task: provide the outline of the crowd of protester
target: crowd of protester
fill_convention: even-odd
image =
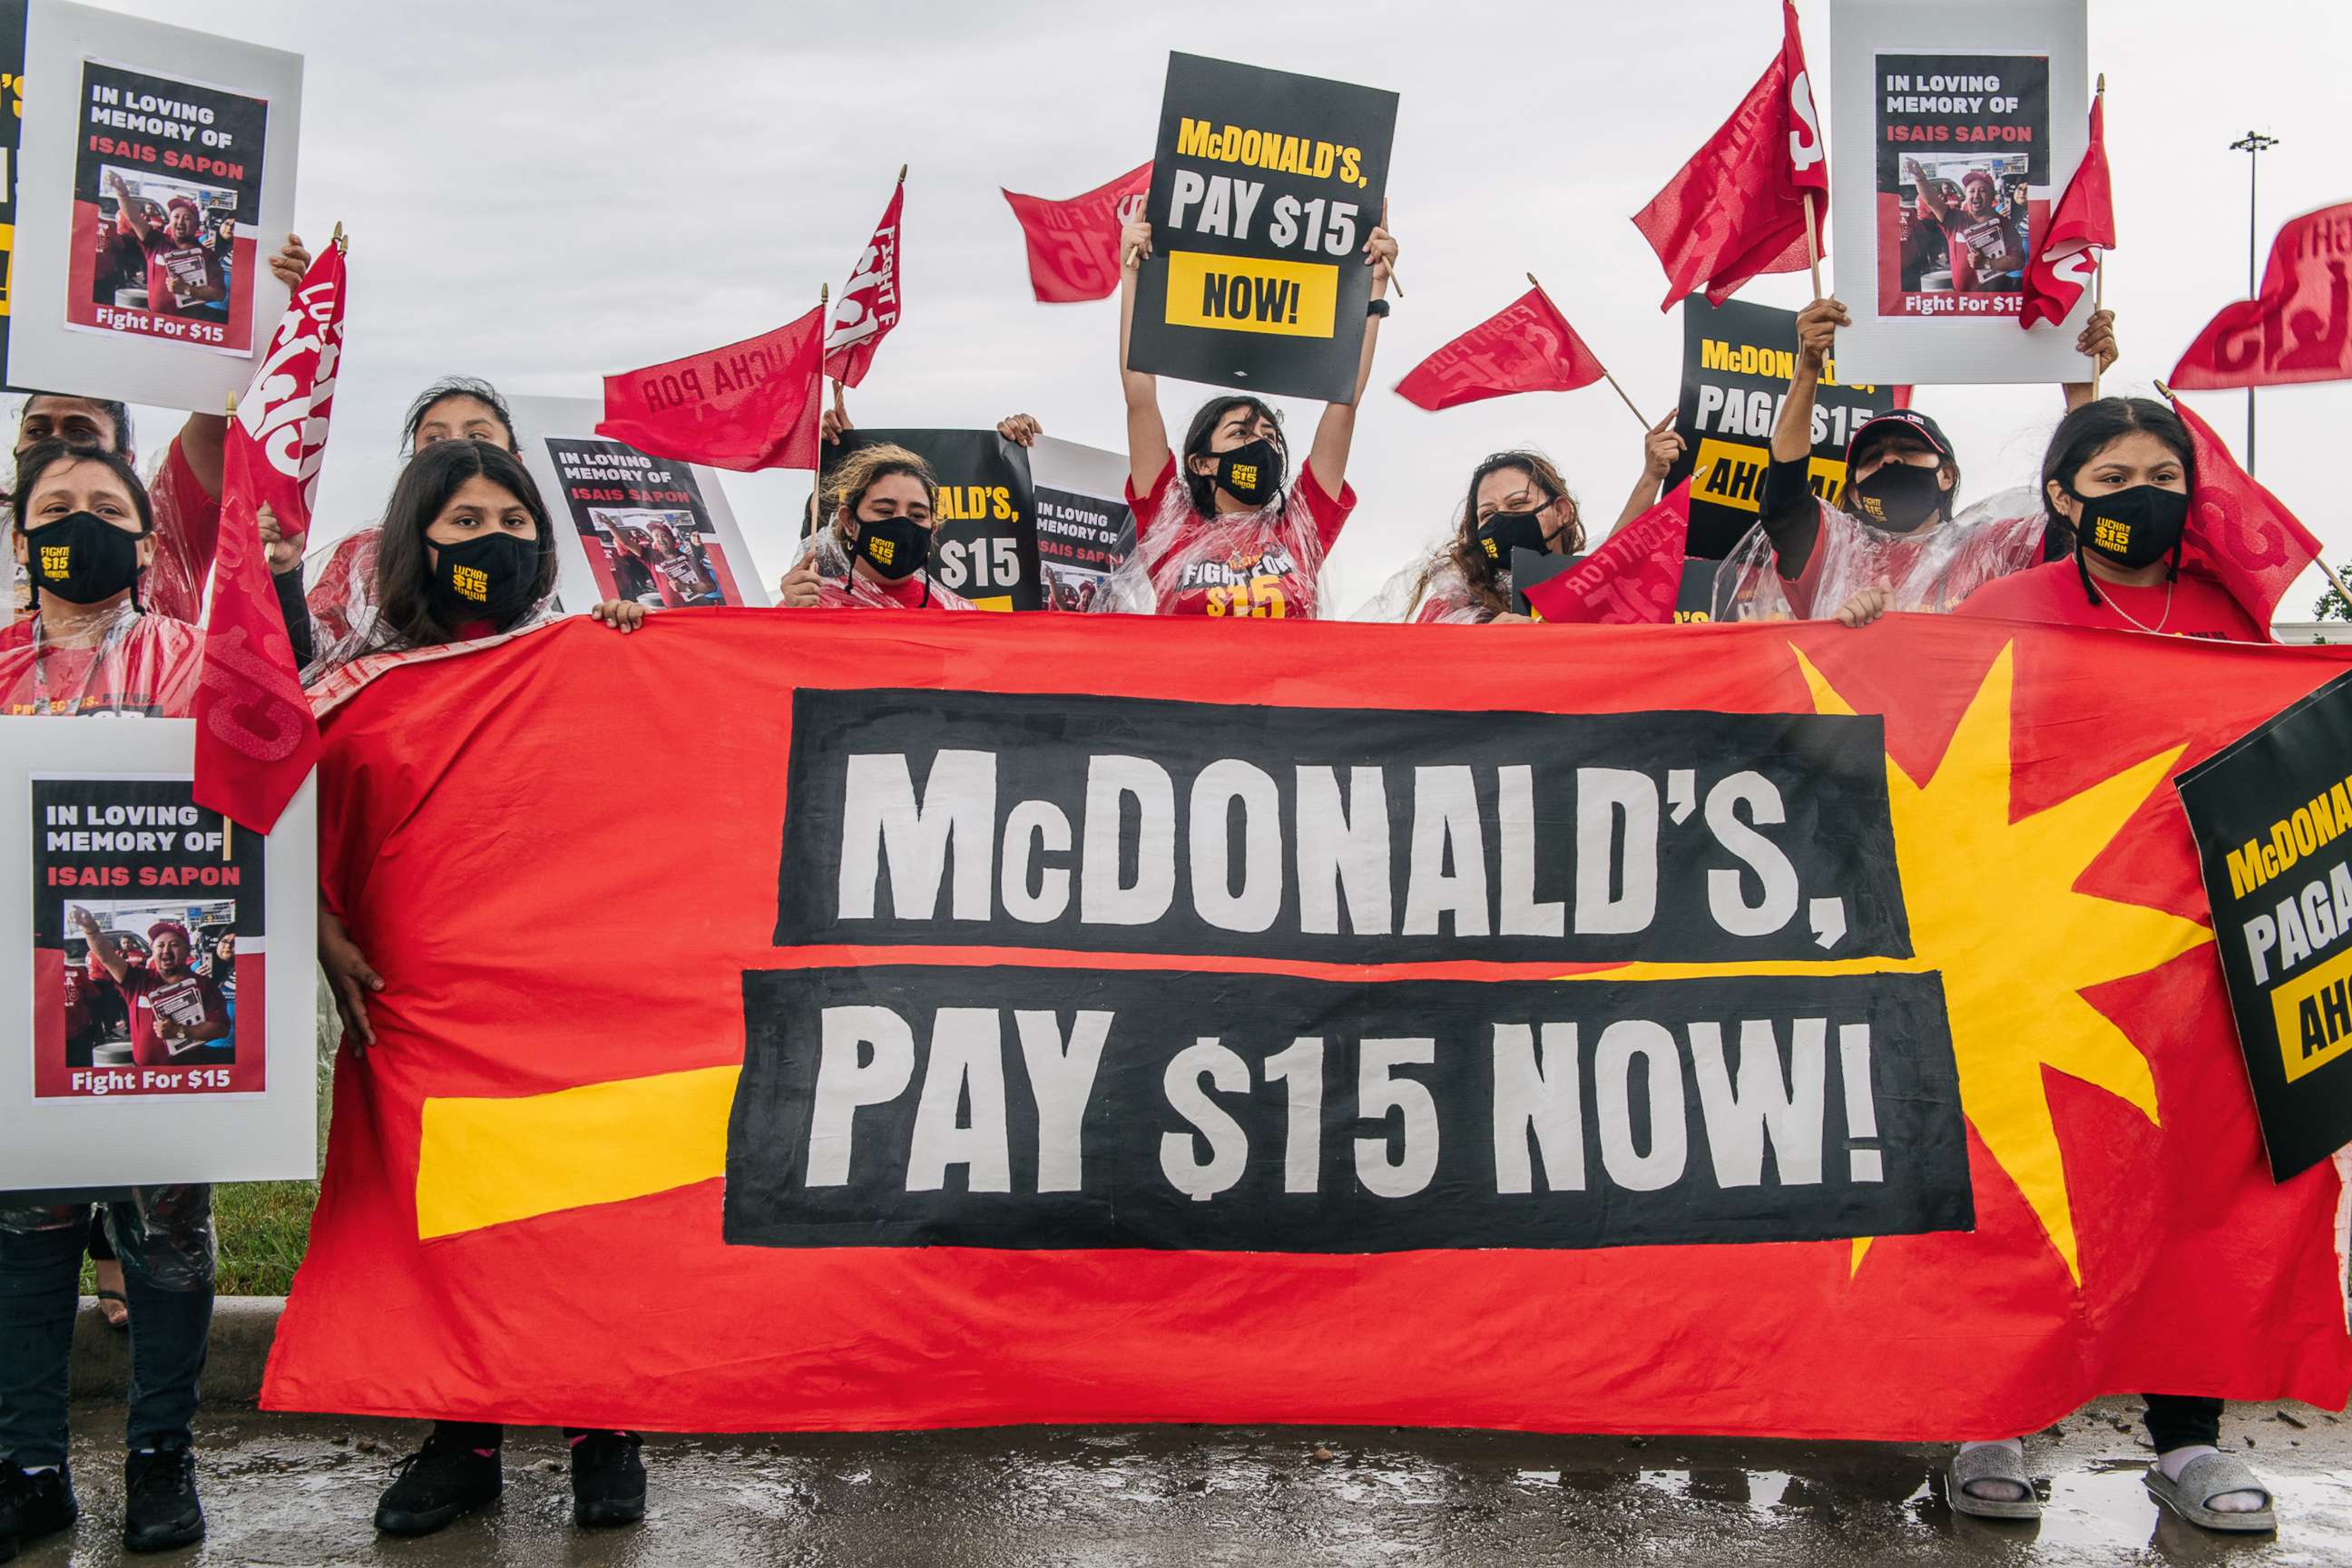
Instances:
[[[1825,299],[1799,313],[1796,372],[1774,429],[1759,524],[1718,572],[1717,618],[1781,616],[1864,625],[1889,610],[1940,612],[2254,642],[2267,636],[2216,584],[2181,566],[2196,469],[2188,433],[2162,403],[2090,395],[2089,370],[2116,357],[2111,318],[2096,313],[2077,343],[2086,358],[2029,504],[1961,509],[1959,457],[1931,416],[1898,409],[1853,432],[1839,502],[1819,500],[1809,478],[1812,400],[1846,310]],[[31,596],[0,637],[0,712],[185,716],[197,684],[199,603],[219,530],[223,421],[192,416],[142,479],[128,412],[121,403],[45,390],[25,397],[17,426],[11,545]],[[106,1257],[109,1303],[135,1338],[125,1478],[125,1542],[135,1550],[181,1545],[203,1533],[190,1426],[213,1302],[215,1240],[205,1185],[7,1196],[0,1226],[0,1552],[67,1527],[78,1510],[67,1465],[67,1368],[84,1249]],[[488,383],[458,377],[428,387],[409,408],[401,437],[406,460],[377,524],[343,534],[314,562],[306,592],[300,546],[265,517],[263,541],[307,684],[323,693],[371,658],[439,657],[556,617],[557,527],[524,464],[508,405]],[[1150,225],[1127,226],[1118,346],[1137,549],[1122,589],[1096,595],[1097,607],[1229,619],[1327,616],[1322,568],[1359,503],[1348,469],[1398,246],[1383,227],[1363,246],[1372,300],[1353,401],[1327,405],[1299,458],[1275,408],[1242,393],[1210,397],[1172,441],[1154,377],[1127,367],[1125,353]],[[971,610],[934,573],[939,479],[916,453],[880,444],[829,466],[797,559],[780,583],[780,609]],[[1422,623],[1512,623],[1510,563],[1517,550],[1575,554],[1591,542],[1570,479],[1532,447],[1486,456],[1466,472],[1460,509],[1363,616]],[[2270,1495],[2242,1462],[2217,1450],[2218,1400],[2153,1394],[2147,1415],[2161,1481],[2189,1517],[2220,1528],[2267,1528]],[[374,1521],[394,1535],[438,1530],[500,1491],[499,1427],[442,1421],[400,1466]],[[641,1517],[646,1479],[635,1433],[569,1430],[576,1519],[583,1526]],[[373,1040],[367,998],[388,984],[352,940],[352,891],[330,868],[322,889],[319,949],[352,1051],[363,1067]],[[2017,1442],[1968,1443],[1952,1461],[1950,1500],[1964,1512],[2028,1518],[2039,1510]],[[135,1007],[141,987],[191,969],[189,933],[158,925],[137,953],[87,922],[92,986],[108,980]],[[665,604],[695,602],[701,585],[677,540],[651,529],[615,546],[650,572]],[[1620,524],[1653,505],[1682,444],[1665,424],[1649,432]],[[125,198],[123,223],[147,252],[195,240],[194,213],[142,211]],[[1944,227],[1958,227],[1993,200],[1989,182],[1951,195],[1922,182],[1922,206]],[[626,596],[588,612],[622,633],[656,613]],[[268,265],[290,285],[308,259],[291,236]],[[1977,248],[1987,268],[2015,260],[1999,237]],[[1016,414],[999,431],[1026,444],[1040,425]],[[835,439],[849,425],[836,399],[824,433]],[[203,973],[222,973],[226,952],[201,954]]]

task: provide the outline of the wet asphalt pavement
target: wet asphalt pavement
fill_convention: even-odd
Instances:
[[[2299,1405],[2231,1405],[2224,1438],[2272,1482],[2283,1507],[2280,1536],[2220,1539],[2162,1514],[2139,1482],[2148,1455],[2136,1425],[2137,1401],[2109,1400],[2028,1441],[2029,1468],[2052,1479],[2040,1526],[1988,1524],[1955,1516],[1940,1497],[1942,1450],[1926,1447],[1674,1438],[1575,1437],[1409,1429],[1177,1427],[651,1439],[649,1518],[637,1527],[587,1533],[572,1529],[561,1438],[547,1430],[509,1434],[505,1499],[491,1510],[425,1541],[378,1540],[368,1520],[390,1466],[421,1434],[419,1426],[222,1412],[200,1418],[200,1479],[212,1531],[203,1547],[137,1561],[161,1563],[682,1564],[745,1568],[754,1564],[1475,1564],[2116,1563],[2352,1564],[2352,1421]],[[27,1568],[119,1561],[121,1406],[76,1406],[76,1479],[85,1515],[76,1532],[25,1549]]]

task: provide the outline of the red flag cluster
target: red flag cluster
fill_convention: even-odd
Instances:
[[[2225,306],[2194,340],[2168,379],[2175,388],[2213,389],[2352,379],[2352,283],[2347,283],[2347,262],[2352,260],[2352,203],[2305,214],[2284,225],[2273,243],[2258,298]]]
[[[1708,300],[1718,304],[1756,275],[1804,269],[1809,264],[1805,193],[1814,192],[1813,243],[1820,247],[1827,189],[1826,148],[1813,103],[1794,5],[1783,0],[1784,36],[1780,50],[1733,113],[1708,142],[1633,219],[1664,267],[1670,283],[1662,311],[1704,283]]]
[[[1076,197],[1056,201],[1003,190],[1003,194],[1023,228],[1034,295],[1040,303],[1075,302],[1104,299],[1117,289],[1122,265],[1117,244],[1121,225],[1131,212],[1139,210],[1153,173],[1149,162],[1118,179]]]
[[[1433,411],[1487,398],[1526,392],[1574,390],[1601,380],[1604,368],[1542,290],[1536,286],[1511,305],[1432,353],[1398,383],[1395,391],[1420,407]]]
[[[196,725],[194,799],[254,831],[268,832],[319,757],[321,743],[273,587],[257,518],[266,505],[286,540],[307,534],[329,428],[347,300],[344,250],[339,238],[312,261],[281,319],[225,435],[221,517],[194,716]]]
[[[737,470],[818,466],[820,401],[816,392],[823,368],[824,311],[814,307],[793,322],[756,338],[604,379],[605,414],[596,432],[651,454]]]
[[[2104,93],[2093,102],[2085,153],[2053,212],[2047,237],[2026,268],[2020,325],[2028,329],[2042,321],[2061,321],[2074,309],[2095,274],[2099,253],[2116,247],[2116,228],[2104,139]]]

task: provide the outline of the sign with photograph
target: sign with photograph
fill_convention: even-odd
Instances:
[[[1129,465],[1127,456],[1043,435],[1027,449],[1035,496],[1037,548],[1049,607],[1061,611],[1091,611],[1108,607],[1105,595],[1119,592],[1120,570],[1135,552],[1137,527],[1124,493]]]
[[[1855,318],[1837,344],[1846,375],[1855,382],[2040,382],[2090,378],[2072,344],[2087,300],[2058,332],[2021,332],[2026,262],[2046,232],[2052,207],[2083,153],[2087,112],[2084,0],[1991,0],[1969,5],[1923,5],[1905,0],[1834,0],[1832,15],[1833,164],[1844,171],[1832,195],[1838,292]]]
[[[1129,367],[1252,393],[1352,402],[1371,279],[1361,251],[1381,219],[1398,100],[1396,93],[1181,53],[1171,53],[1147,212],[1154,230],[1153,252],[1141,266],[1129,343]]]
[[[24,75],[50,86],[34,96],[24,117],[13,259],[8,377],[12,384],[62,386],[90,395],[214,413],[248,384],[258,340],[284,306],[284,290],[266,265],[291,226],[301,75],[299,55],[53,0],[35,0],[26,25]]]
[[[256,835],[193,802],[193,721],[126,719],[102,723],[39,717],[0,719],[0,983],[14,1014],[0,1027],[0,1191],[310,1177],[316,1173],[315,784],[306,783],[269,836]]]

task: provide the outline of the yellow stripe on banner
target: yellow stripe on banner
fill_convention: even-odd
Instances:
[[[2348,951],[2272,992],[2274,1022],[2283,1057],[2284,1078],[2290,1083],[2352,1051],[2352,951]]]
[[[1165,319],[1169,325],[1328,339],[1333,336],[1339,274],[1337,266],[1178,251],[1169,253]]]
[[[424,1104],[416,1191],[419,1239],[429,1239],[568,1209],[634,1199],[724,1175],[729,1120],[740,1068],[730,1066],[593,1084],[541,1095],[507,1098],[429,1098]]]

